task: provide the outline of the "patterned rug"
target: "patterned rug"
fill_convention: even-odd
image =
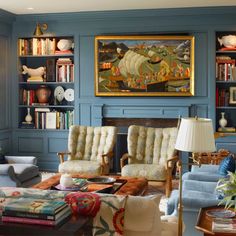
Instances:
[[[160,203],[160,211],[165,212],[166,212],[167,203],[168,199],[165,195],[165,189],[162,183],[155,182],[153,181],[149,181],[149,183],[147,191],[146,190],[145,195],[159,194],[163,195],[162,196]],[[48,179],[50,177],[54,175],[55,175],[55,173],[47,172],[41,172],[42,176],[42,180]],[[176,189],[178,188],[178,180],[173,180],[172,185],[173,183],[173,188]]]

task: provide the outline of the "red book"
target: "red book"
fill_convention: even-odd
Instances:
[[[7,216],[2,215],[2,222],[12,222],[16,223],[31,224],[44,225],[51,226],[55,226],[66,221],[71,215],[71,211],[69,211],[61,217],[56,220],[48,220],[32,218],[23,217]]]

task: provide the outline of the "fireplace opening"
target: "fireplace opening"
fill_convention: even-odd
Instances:
[[[178,118],[103,118],[102,121],[102,125],[105,126],[116,126],[118,129],[116,145],[115,144],[113,160],[111,168],[111,172],[114,173],[120,173],[121,169],[120,168],[120,159],[124,153],[127,153],[127,135],[128,127],[131,125],[139,125],[149,127],[161,128],[172,127],[176,127],[178,123]]]

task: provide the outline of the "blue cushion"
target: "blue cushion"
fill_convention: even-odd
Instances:
[[[235,161],[234,159],[231,155],[223,159],[220,163],[218,171],[220,175],[226,176],[228,173],[228,171],[233,172],[235,172]]]

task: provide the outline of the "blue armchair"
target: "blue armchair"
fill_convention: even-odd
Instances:
[[[7,162],[6,164],[0,164],[0,187],[29,187],[40,182],[41,180],[41,175],[37,166],[36,167],[37,162],[37,158],[33,156],[5,156],[5,158]]]

